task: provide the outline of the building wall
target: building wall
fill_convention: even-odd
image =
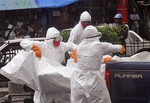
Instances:
[[[114,22],[113,19],[113,18],[117,11],[116,6],[116,1],[114,0],[80,0],[80,1],[71,5],[61,8],[52,9],[52,11],[58,11],[60,15],[54,16],[53,14],[52,17],[52,23],[53,21],[52,25],[59,27],[61,29],[73,27],[79,22],[80,15],[83,11],[87,11],[91,14],[92,18],[92,23],[93,25],[97,25],[103,23],[110,23]]]
[[[60,30],[67,28],[71,28],[75,26],[79,21],[80,15],[82,12],[86,10],[87,11],[91,14],[92,18],[92,24],[94,25],[98,25],[102,23],[110,23],[114,22],[113,19],[113,18],[117,11],[116,6],[116,0],[80,0],[80,1],[62,8],[53,8],[31,9],[21,10],[7,11],[3,12],[4,16],[5,19],[9,18],[11,19],[15,19],[17,16],[22,15],[26,18],[28,17],[32,17],[33,18],[32,23],[34,20],[36,15],[40,20],[41,16],[41,15],[46,14],[47,20],[46,29],[49,27],[54,26]]]

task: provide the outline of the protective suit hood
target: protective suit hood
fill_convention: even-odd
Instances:
[[[100,39],[102,34],[100,33],[102,32],[98,32],[98,31],[94,26],[90,25],[91,26],[87,26],[84,31],[84,38],[87,39],[94,39],[95,40]]]
[[[80,16],[80,21],[91,21],[91,15],[86,11],[84,11]]]
[[[46,37],[47,39],[59,37],[60,36],[60,32],[54,27],[52,27],[47,30]]]

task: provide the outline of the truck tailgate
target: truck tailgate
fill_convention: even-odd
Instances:
[[[118,63],[111,62],[106,64],[106,70],[109,74],[109,84],[108,84],[110,88],[109,89],[110,94],[112,101],[112,103],[150,103],[150,63],[148,62],[116,62]]]

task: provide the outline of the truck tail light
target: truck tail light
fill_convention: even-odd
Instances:
[[[110,72],[106,70],[105,75],[106,84],[109,91],[110,91]]]

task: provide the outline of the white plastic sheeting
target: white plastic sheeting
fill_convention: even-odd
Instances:
[[[65,67],[58,63],[51,61],[51,63],[49,63],[48,64],[47,59],[43,58],[40,59],[34,56],[34,52],[32,50],[27,52],[22,50],[5,66],[1,68],[0,73],[10,79],[12,82],[20,84],[25,84],[32,88],[32,89],[40,91],[45,93],[52,92],[61,91],[59,92],[66,91],[66,92],[70,91],[70,78],[72,74],[75,70],[77,66],[73,61],[74,60],[70,59],[69,58],[67,66]],[[134,55],[130,57],[122,57],[114,56],[112,59],[112,61],[117,62],[150,62],[150,52],[146,52],[146,51]],[[102,65],[100,69],[104,79],[105,71],[105,64],[102,64]]]
[[[150,52],[144,51],[145,52],[141,52],[136,54],[129,57],[120,57],[115,55],[110,62],[150,62]],[[106,65],[104,62],[101,66],[100,70],[102,74],[103,78],[105,78],[105,69],[106,71],[105,67]]]
[[[150,52],[144,51],[145,52],[141,52],[129,57],[122,57],[114,56],[111,61],[118,62],[150,62]]]
[[[70,91],[70,77],[75,69],[76,68],[70,67],[65,67],[58,63],[51,61],[51,63],[50,65],[47,61],[47,59],[43,58],[40,59],[34,56],[34,52],[30,51],[28,52],[21,50],[6,66],[2,67],[0,73],[5,76],[9,78],[12,82],[20,84],[25,84],[32,88],[32,89],[37,90],[44,93],[60,91]]]

